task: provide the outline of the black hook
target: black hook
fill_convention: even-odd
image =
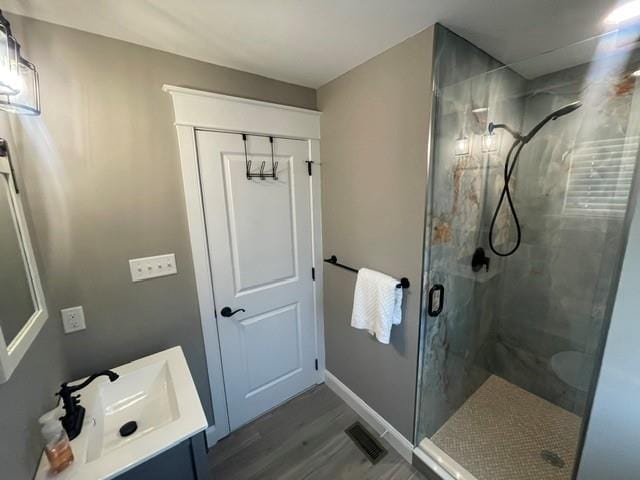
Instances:
[[[272,169],[271,173],[265,173],[266,161],[262,161],[261,164],[259,173],[253,173],[251,170],[252,161],[248,159],[247,144],[247,134],[242,133],[242,137],[244,146],[244,151],[246,167],[246,175],[247,179],[258,177],[262,180],[269,178],[278,179],[277,172],[278,162],[275,161],[274,147],[273,143],[273,137],[269,137],[271,148],[271,157]]]
[[[271,150],[272,170],[272,174],[273,178],[277,180],[277,168],[278,162],[275,161],[274,148],[274,141],[273,137],[270,136],[269,138]]]

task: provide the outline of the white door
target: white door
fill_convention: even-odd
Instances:
[[[196,136],[221,352],[230,427],[232,431],[316,383],[316,346],[313,304],[310,185],[307,169],[308,143],[300,140],[274,139],[275,160],[277,164],[277,179],[247,179],[243,139],[241,134],[197,131]],[[252,171],[258,173],[264,160],[264,173],[271,173],[271,148],[268,137],[247,136],[247,149]],[[241,310],[231,316],[223,316],[222,311],[226,306],[232,311]]]

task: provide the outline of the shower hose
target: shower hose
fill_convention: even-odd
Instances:
[[[505,124],[489,123],[489,134],[492,134],[495,129],[503,129],[510,133],[515,139],[508,153],[505,161],[503,177],[504,177],[504,185],[491,222],[489,237],[489,242],[491,250],[497,255],[502,257],[506,257],[511,255],[517,251],[521,243],[522,234],[519,219],[513,201],[510,190],[510,181],[522,150],[527,143],[532,140],[537,133],[550,121],[554,121],[563,116],[572,113],[582,106],[582,102],[578,101],[574,101],[554,111],[533,127],[528,134],[524,136],[510,128]],[[512,215],[515,224],[516,232],[516,238],[514,246],[508,251],[499,251],[494,242],[494,234],[497,218],[504,202],[505,198]]]
[[[504,185],[497,205],[492,218],[489,235],[489,244],[493,253],[499,256],[506,257],[511,255],[517,251],[521,243],[522,234],[521,227],[517,213],[513,203],[510,188],[510,181],[522,150],[525,144],[524,138],[518,136],[512,145],[508,153],[505,161],[503,175],[504,181]],[[497,218],[501,209],[505,199],[510,210],[515,224],[516,232],[516,238],[514,246],[510,250],[501,252],[497,248],[494,242],[494,234]],[[510,159],[515,150],[513,160]]]

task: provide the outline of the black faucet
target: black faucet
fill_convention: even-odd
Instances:
[[[119,375],[109,370],[106,370],[92,375],[80,384],[69,386],[66,382],[61,385],[60,391],[55,394],[62,398],[65,415],[60,419],[63,427],[67,433],[70,440],[74,439],[80,434],[85,414],[85,408],[80,405],[80,395],[71,395],[75,392],[84,388],[97,378],[101,376],[107,376],[112,383],[119,378]]]
[[[473,255],[471,264],[473,272],[479,272],[484,266],[487,272],[489,272],[490,258],[486,256],[484,249],[480,247],[476,249]]]

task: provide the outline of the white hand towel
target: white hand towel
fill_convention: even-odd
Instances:
[[[378,341],[385,344],[389,343],[392,325],[397,325],[401,323],[403,289],[396,287],[400,281],[388,275],[362,267],[358,272],[354,295],[354,299],[351,326],[358,329],[367,329],[371,335],[375,335]]]

